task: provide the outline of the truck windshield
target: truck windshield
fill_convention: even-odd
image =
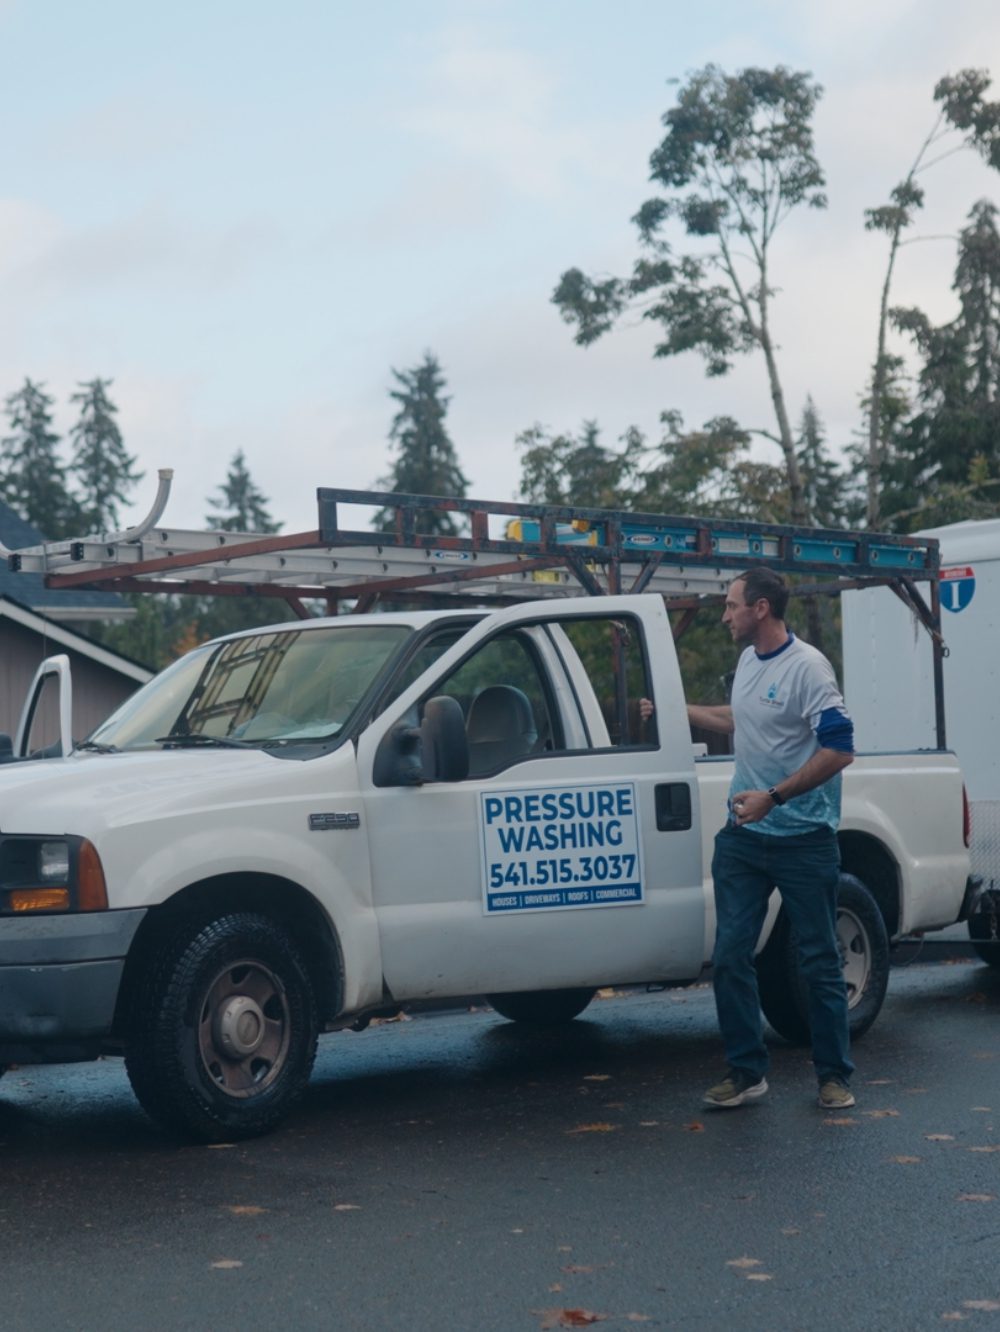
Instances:
[[[172,745],[239,742],[255,746],[326,742],[338,736],[401,642],[413,632],[407,625],[367,625],[277,630],[206,645],[189,653],[162,672],[128,700],[89,737],[92,747],[103,745],[122,750]]]

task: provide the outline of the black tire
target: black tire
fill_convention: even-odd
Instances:
[[[318,1027],[314,993],[304,962],[289,935],[265,915],[236,912],[210,922],[191,925],[163,947],[139,992],[126,1052],[126,1068],[135,1095],[148,1114],[164,1126],[203,1141],[237,1140],[265,1133],[282,1121],[306,1089],[315,1057]]]
[[[972,915],[968,921],[968,930],[973,949],[982,961],[993,968],[1000,970],[1000,911],[985,910]]]
[[[849,1027],[852,1040],[860,1038],[874,1022],[883,1004],[890,970],[889,943],[883,918],[875,900],[863,883],[853,875],[841,874],[838,886],[837,932],[848,992]],[[761,1007],[768,1022],[779,1035],[794,1044],[809,1044],[808,991],[799,971],[796,943],[787,915],[782,910],[769,940],[756,961]]]
[[[559,1024],[573,1020],[588,1006],[596,992],[592,987],[560,990],[513,993],[487,996],[488,1001],[498,1014],[514,1022],[537,1025]]]

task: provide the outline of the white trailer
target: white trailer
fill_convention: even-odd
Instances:
[[[941,569],[940,585],[941,629],[944,640],[943,682],[947,742],[961,762],[970,804],[972,869],[986,884],[982,910],[970,919],[969,930],[982,958],[1000,967],[998,912],[1000,905],[1000,518],[957,523],[915,534],[940,541]],[[845,593],[842,597],[845,699],[854,720],[858,748],[883,751],[933,748],[937,745],[931,656],[925,649],[926,631],[912,610],[885,587],[871,587]]]

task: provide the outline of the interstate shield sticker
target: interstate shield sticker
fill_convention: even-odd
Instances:
[[[483,897],[485,914],[642,904],[643,877],[635,784],[628,781],[554,788],[481,792],[480,801],[480,836],[483,860]]]

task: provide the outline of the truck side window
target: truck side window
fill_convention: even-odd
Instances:
[[[433,694],[454,697],[462,707],[470,746],[470,775],[476,776],[508,766],[522,758],[551,749],[557,741],[553,729],[553,714],[538,663],[526,635],[517,631],[501,634],[491,639],[452,673],[434,687]]]
[[[645,723],[640,716],[639,699],[655,697],[649,678],[641,628],[638,622],[630,617],[587,616],[576,619],[559,619],[558,624],[571,650],[566,656],[567,669],[572,673],[582,671],[598,704],[602,725],[590,725],[590,743],[592,747],[629,747],[655,742],[655,716]]]

